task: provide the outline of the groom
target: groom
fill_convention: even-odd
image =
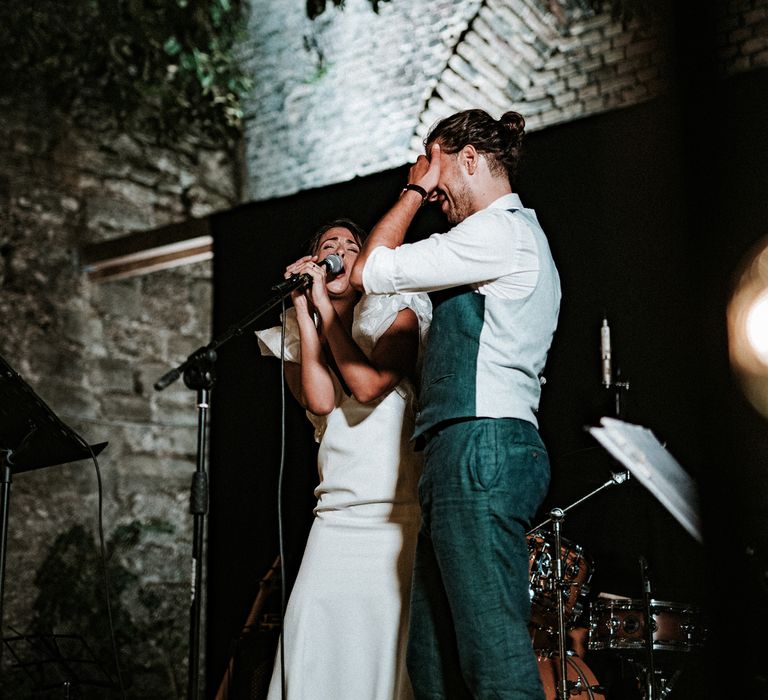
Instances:
[[[443,290],[436,301],[424,362],[416,435],[425,437],[425,465],[419,488],[422,513],[414,576],[408,666],[417,699],[470,698],[541,699],[543,692],[527,626],[530,614],[526,531],[549,486],[549,460],[537,429],[540,378],[557,322],[560,299],[559,279],[546,238],[533,211],[524,207],[512,188],[524,130],[523,116],[509,111],[496,120],[482,110],[466,110],[438,122],[425,141],[426,151],[410,169],[408,181],[397,202],[373,229],[351,273],[351,283],[369,294]],[[418,209],[427,201],[438,203],[454,228],[410,245],[402,242]]]

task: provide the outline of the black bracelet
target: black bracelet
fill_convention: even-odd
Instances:
[[[422,198],[422,205],[428,199],[429,195],[425,188],[417,184],[407,183],[400,194],[402,195],[407,191],[411,190],[418,193]]]

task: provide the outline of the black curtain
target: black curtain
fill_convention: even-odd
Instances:
[[[708,103],[686,93],[529,134],[517,189],[526,205],[535,208],[549,238],[564,286],[559,327],[548,363],[540,416],[541,428],[553,458],[553,483],[546,507],[567,505],[609,478],[616,466],[583,429],[615,411],[615,396],[600,383],[599,326],[604,314],[611,326],[615,365],[630,388],[620,396],[625,419],[651,428],[702,487],[707,546],[699,546],[652,496],[636,481],[606,491],[569,513],[563,535],[585,549],[594,565],[593,590],[639,596],[639,555],[649,560],[655,599],[699,604],[709,612],[711,669],[742,668],[739,678],[728,677],[729,686],[759,692],[761,662],[758,655],[731,644],[747,617],[765,620],[765,517],[768,432],[766,423],[746,404],[732,381],[727,364],[724,313],[733,271],[746,250],[768,230],[767,71],[755,71],[715,84]],[[221,350],[212,413],[207,652],[209,696],[215,692],[232,647],[261,579],[277,553],[276,499],[281,429],[278,361],[260,357],[251,330]],[[279,199],[247,205],[215,217],[214,325],[217,335],[265,301],[286,264],[303,253],[303,244],[315,228],[329,219],[344,215],[370,227],[398,195],[408,170],[401,169]],[[288,394],[286,416],[285,525],[289,584],[300,558],[311,516],[315,480],[314,447],[307,421]],[[440,217],[425,208],[412,237],[446,227]],[[708,688],[715,688],[717,673],[708,673]],[[277,311],[257,327],[275,324]]]
[[[211,407],[211,504],[209,517],[207,659],[209,694],[214,696],[261,581],[278,554],[277,490],[281,450],[281,389],[279,360],[261,357],[253,331],[279,323],[280,305],[238,338],[222,347],[217,362],[217,380]],[[285,266],[305,253],[306,243],[319,226],[339,217],[350,218],[368,230],[387,210],[406,182],[407,168],[399,169],[279,199],[251,204],[214,216],[214,333],[216,337],[274,297],[269,287],[281,279]],[[286,388],[283,521],[286,558],[283,568],[288,590],[296,574],[311,521],[317,477],[315,462],[316,448],[309,422]],[[439,212],[424,208],[414,223],[410,236],[415,239],[428,232],[447,228]]]

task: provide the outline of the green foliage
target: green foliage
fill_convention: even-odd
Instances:
[[[217,141],[230,141],[239,135],[242,116],[241,99],[251,86],[235,59],[233,48],[244,26],[245,0],[33,0],[6,0],[0,4],[0,41],[4,56],[4,69],[0,78],[0,91],[10,94],[33,93],[43,97],[51,107],[68,111],[80,108],[110,111],[124,128],[151,129],[156,135],[174,137],[191,129]]]
[[[50,109],[71,113],[102,114],[116,119],[118,128],[128,131],[146,131],[162,139],[174,139],[190,131],[204,136],[216,143],[231,144],[241,136],[243,112],[242,101],[252,86],[236,57],[236,44],[245,38],[247,0],[31,0],[5,0],[0,3],[0,44],[3,48],[4,65],[0,77],[0,94],[41,97]],[[329,0],[307,0],[306,13],[312,20],[324,12]],[[383,0],[368,0],[376,13]],[[336,7],[344,7],[344,0],[330,0]]]
[[[307,15],[310,19],[314,19],[324,12],[328,3],[328,0],[306,0],[306,11]],[[378,13],[380,3],[387,0],[369,0],[370,3],[374,12]],[[334,6],[343,8],[345,4],[345,0],[330,0]]]
[[[174,526],[164,521],[155,520],[146,522],[135,521],[116,528],[107,542],[107,564],[109,575],[111,609],[117,647],[120,653],[122,676],[125,686],[130,689],[130,698],[178,698],[184,685],[188,627],[184,606],[188,593],[185,582],[166,582],[152,586],[141,583],[138,576],[126,567],[123,562],[140,559],[146,566],[146,547],[159,540],[175,538]],[[103,567],[98,547],[91,533],[79,524],[55,538],[35,578],[39,593],[34,604],[33,634],[73,634],[83,638],[99,661],[116,682],[104,590]],[[82,686],[77,697],[98,700],[108,697],[104,688]]]

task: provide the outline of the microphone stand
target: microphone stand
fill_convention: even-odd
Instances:
[[[653,616],[651,592],[651,587],[648,564],[644,557],[640,555],[639,559],[643,588],[643,604],[645,617],[644,636],[644,642],[646,653],[647,666],[645,682],[646,688],[646,693],[645,700],[655,700],[655,675],[653,639],[655,630],[655,621]]]
[[[554,585],[557,603],[558,639],[559,662],[560,676],[558,686],[558,695],[561,700],[566,700],[569,695],[569,688],[567,674],[567,664],[565,638],[566,637],[564,604],[565,586],[563,571],[561,532],[562,522],[565,516],[565,512],[558,508],[552,508],[551,515],[553,528],[555,549],[555,576]]]
[[[197,700],[199,696],[200,631],[205,520],[208,510],[208,482],[205,459],[206,433],[207,418],[211,395],[216,379],[214,364],[217,358],[217,350],[233,338],[242,335],[249,326],[284,300],[294,289],[305,288],[310,284],[311,278],[296,275],[273,286],[274,295],[254,311],[233,324],[220,336],[194,352],[183,362],[160,377],[154,385],[155,390],[161,391],[177,380],[182,374],[185,386],[197,392],[196,406],[198,411],[196,468],[192,480],[190,499],[190,512],[193,517],[192,581],[191,588],[187,700]]]
[[[555,509],[565,514],[577,506],[609,487],[622,484],[630,479],[630,471],[623,471],[625,472],[612,473],[611,478],[600,486],[563,509]],[[550,513],[550,517],[529,530],[526,534],[531,535],[553,521],[554,517]]]
[[[623,402],[622,403],[623,392],[628,392],[630,388],[630,384],[629,381],[620,381],[621,373],[620,369],[617,369],[616,374],[616,380],[611,380],[611,383],[605,388],[615,390],[614,399],[614,406],[615,416],[618,418],[624,418],[625,406]]]
[[[560,673],[557,690],[557,697],[561,700],[567,700],[570,694],[570,687],[576,687],[581,681],[569,682],[567,676],[567,659],[564,599],[566,595],[567,584],[564,577],[563,565],[561,531],[563,521],[567,512],[598,493],[609,487],[622,484],[630,478],[630,471],[613,474],[611,479],[565,508],[553,508],[550,512],[550,517],[526,533],[529,536],[551,522],[554,535],[555,565],[554,589],[557,607],[559,669]]]
[[[629,392],[630,386],[629,381],[621,381],[621,369],[617,368],[614,376],[612,360],[612,351],[610,334],[610,330],[607,319],[604,315],[602,322],[601,329],[601,340],[600,344],[601,352],[601,360],[602,382],[603,387],[608,390],[614,390],[614,410],[617,418],[623,418],[624,408],[622,404],[622,392]]]

